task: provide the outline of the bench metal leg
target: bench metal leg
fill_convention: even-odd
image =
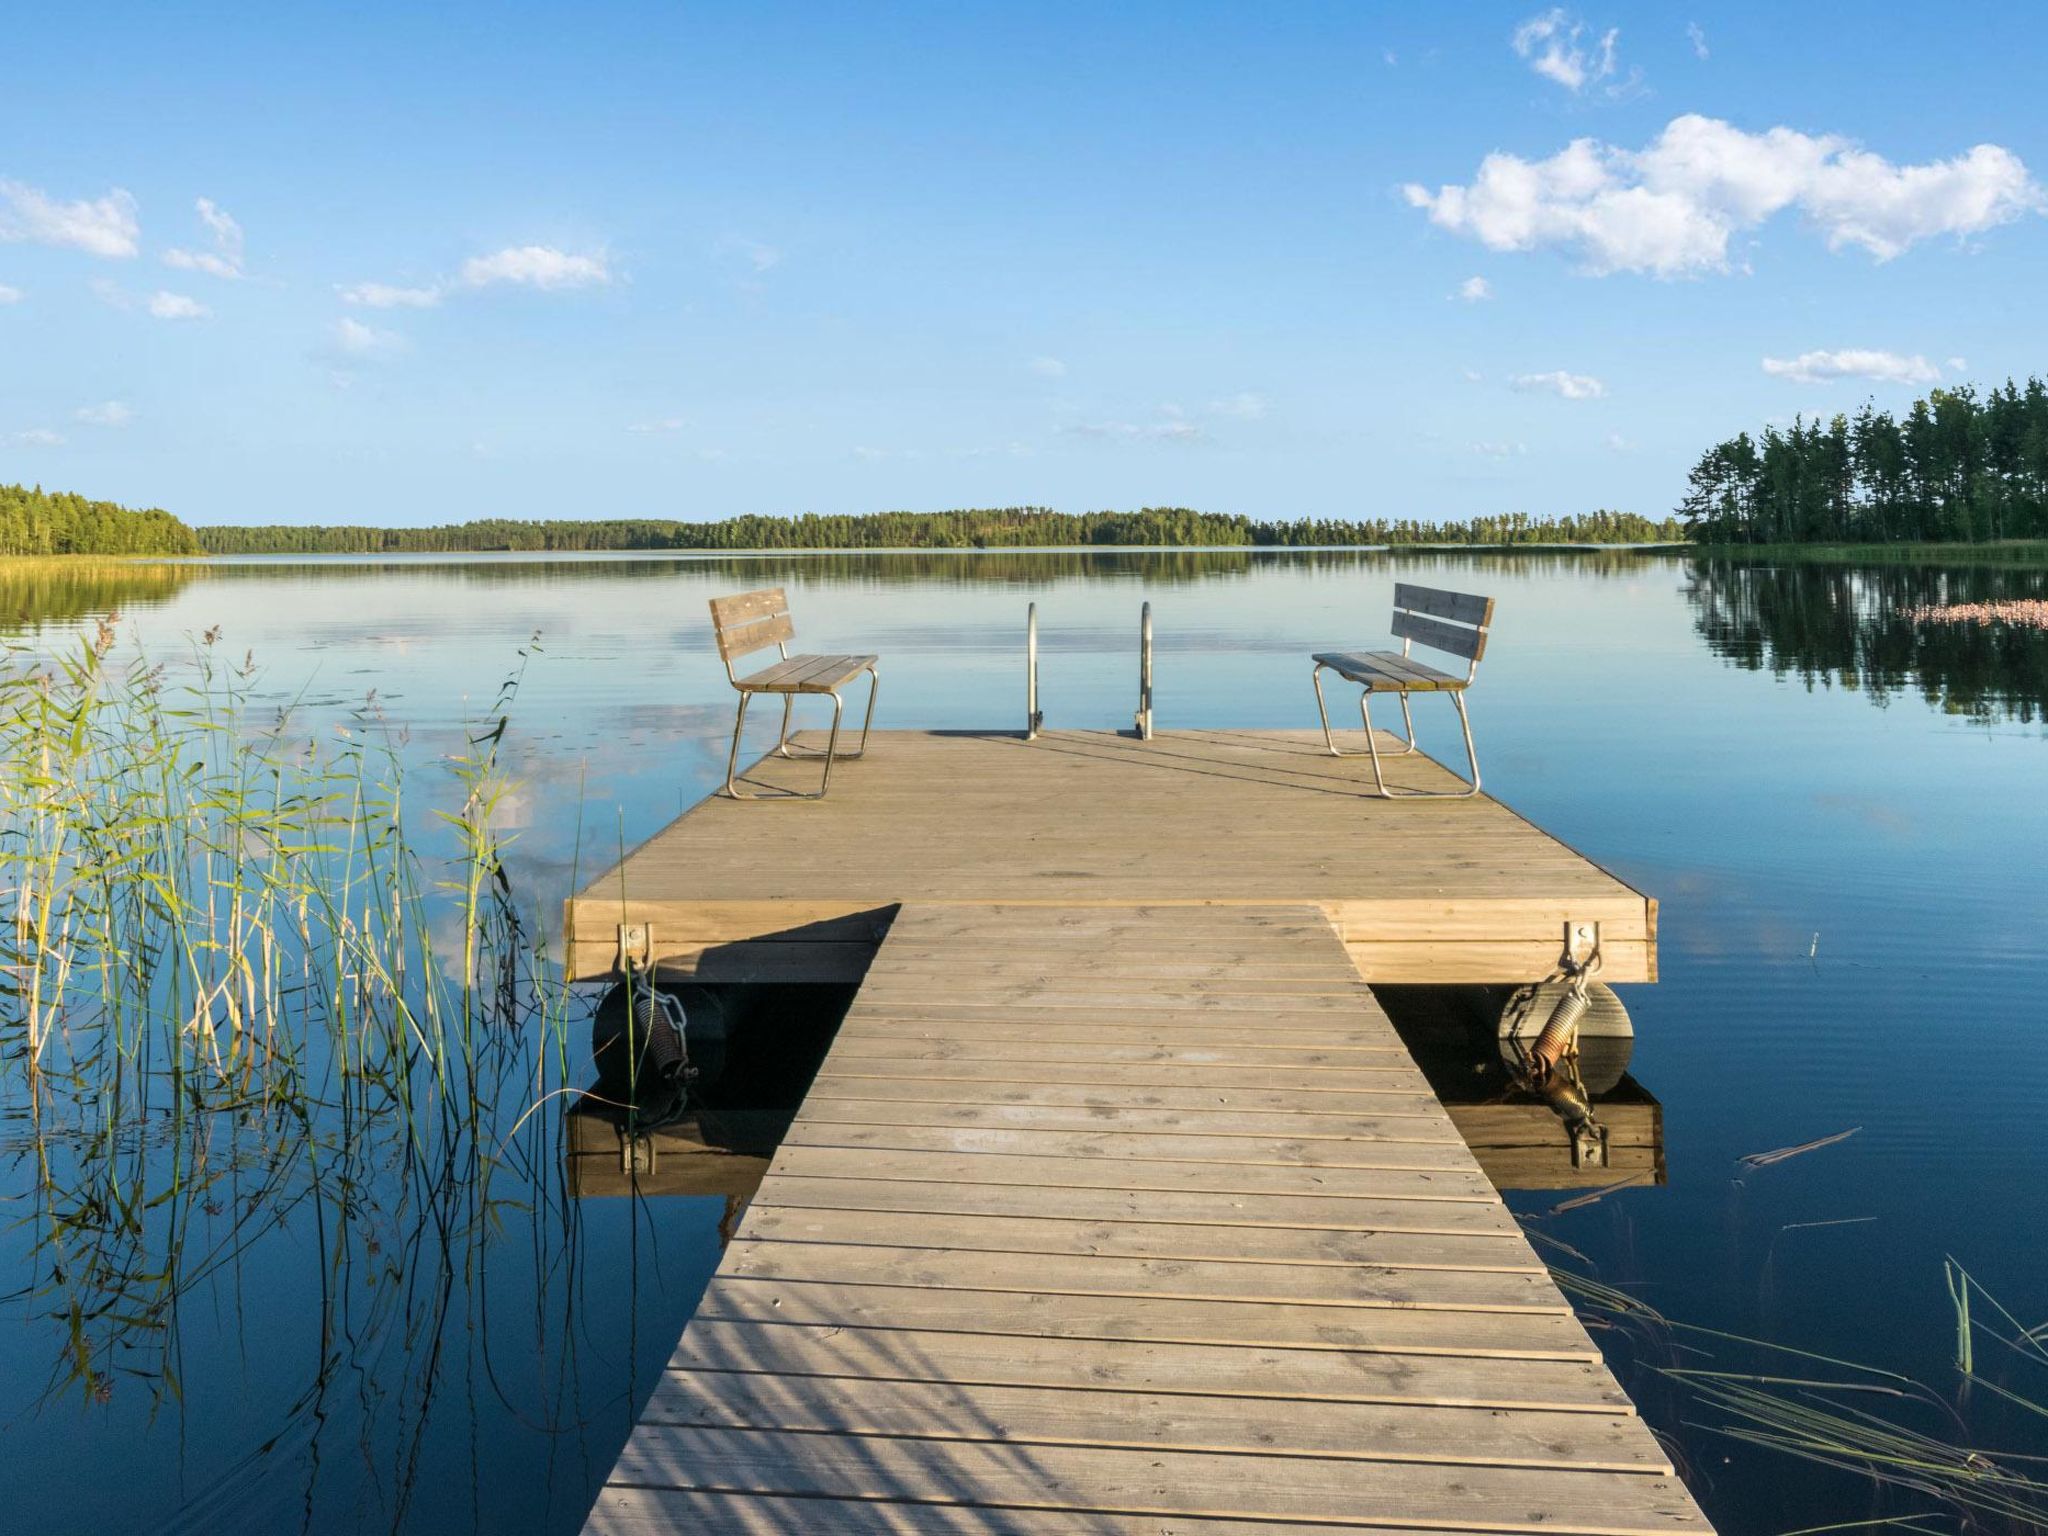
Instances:
[[[737,787],[735,779],[741,736],[747,711],[752,695],[742,690],[739,697],[723,793],[734,799],[751,798],[741,794]]]
[[[742,731],[752,691],[741,691],[723,793],[732,798],[742,800],[821,800],[826,795],[837,748],[845,700],[836,690],[831,693],[834,706],[833,719],[826,749],[822,754],[813,752],[781,753],[787,757],[823,758],[823,770],[819,790],[808,794],[794,793],[772,794],[742,793],[737,786],[736,771]],[[794,695],[785,695],[783,738],[778,747],[786,746],[787,715]],[[874,688],[872,682],[868,718],[872,721]],[[863,749],[867,732],[863,729]]]
[[[1468,757],[1469,777],[1465,787],[1455,791],[1435,791],[1389,788],[1384,779],[1369,714],[1371,690],[1367,688],[1361,696],[1361,714],[1374,771],[1377,795],[1383,798],[1468,798],[1480,794],[1480,772],[1463,690],[1447,690],[1458,716]],[[1403,753],[1389,753],[1397,757],[1415,749],[1411,719],[1408,723],[1409,742]],[[1408,701],[1405,692],[1401,695],[1405,719],[1408,712]]]
[[[1330,755],[1340,757],[1354,757],[1372,755],[1377,762],[1378,754],[1372,743],[1368,742],[1369,753],[1346,752],[1338,748],[1334,741],[1328,717],[1321,679],[1323,665],[1319,664],[1314,668],[1313,679],[1326,748]],[[1403,756],[1416,752],[1417,746],[1408,696],[1404,691],[1399,697],[1404,718],[1405,744],[1399,751],[1389,752],[1387,756]]]
[[[859,749],[837,754],[839,761],[860,760],[865,754],[874,716],[879,679],[877,668],[864,668],[870,678],[870,694],[863,723]],[[817,758],[824,755],[814,750],[802,747],[788,740],[790,708],[794,695],[786,696],[782,727],[777,748],[778,754],[788,759]]]

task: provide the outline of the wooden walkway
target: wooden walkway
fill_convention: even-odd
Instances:
[[[578,978],[607,976],[617,960],[619,924],[647,924],[664,971],[714,981],[859,981],[897,902],[1103,906],[1188,903],[1313,904],[1336,925],[1360,973],[1374,982],[1519,982],[1547,975],[1558,956],[1565,921],[1600,923],[1606,981],[1655,980],[1656,903],[1488,795],[1466,800],[1388,801],[1365,794],[1371,773],[1359,758],[1330,758],[1317,731],[1165,731],[1149,742],[1106,731],[1058,731],[1028,743],[1012,732],[877,731],[867,758],[835,775],[830,798],[816,802],[702,801],[570,900],[566,915],[569,969]],[[766,757],[746,771],[750,790],[814,789],[818,766]],[[1388,779],[1397,786],[1442,788],[1455,782],[1443,767],[1422,754],[1389,759]]]
[[[911,905],[901,908],[808,1098],[594,1509],[587,1530],[605,1536],[795,1532],[1285,1536],[1342,1529],[1655,1535],[1710,1529],[1413,1064],[1319,906]]]

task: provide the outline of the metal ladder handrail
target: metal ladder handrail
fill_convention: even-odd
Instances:
[[[1037,739],[1042,727],[1043,717],[1039,704],[1038,631],[1037,606],[1034,601],[1027,607],[1027,709],[1024,739],[1028,741]]]
[[[1140,740],[1149,741],[1153,739],[1153,672],[1152,668],[1153,642],[1152,605],[1147,601],[1142,605],[1141,618],[1139,684],[1139,702],[1134,721],[1136,733]]]

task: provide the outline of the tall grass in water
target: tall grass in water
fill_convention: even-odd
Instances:
[[[30,1230],[35,1272],[7,1296],[57,1323],[63,1342],[50,1385],[106,1396],[119,1372],[175,1394],[177,1301],[309,1201],[325,1249],[331,1222],[401,1205],[400,1227],[433,1236],[458,1266],[495,1219],[488,1177],[508,1154],[513,1111],[559,1089],[565,1000],[533,925],[513,902],[493,815],[507,787],[499,756],[520,670],[501,689],[493,723],[450,759],[454,805],[436,812],[448,848],[429,854],[405,792],[398,741],[370,701],[322,731],[291,709],[259,708],[254,662],[224,658],[212,632],[174,669],[123,658],[111,619],[57,655],[17,647],[0,656],[0,1172],[29,1206],[0,1206],[8,1231]]]
[[[1829,1528],[1894,1527],[1929,1533],[1945,1531],[2048,1532],[2048,1455],[1985,1445],[1980,1418],[2001,1419],[2006,1432],[2037,1433],[2048,1412],[2048,1325],[2024,1326],[1951,1258],[1943,1267],[1954,1312],[1956,1380],[1948,1390],[1900,1373],[1674,1320],[1626,1292],[1564,1269],[1551,1271],[1590,1325],[1625,1334],[1639,1360],[1670,1387],[1687,1422],[1728,1439],[1860,1477],[1891,1499],[1883,1514]],[[1986,1416],[1973,1411],[1972,1395],[1983,1391],[2000,1411]]]

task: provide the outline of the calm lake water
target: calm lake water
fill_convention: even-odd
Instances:
[[[2048,1456],[2048,1423],[1986,1391],[1958,1395],[1944,1257],[1954,1256],[2028,1328],[2048,1318],[2041,1226],[2048,1187],[2048,738],[2048,633],[1914,624],[1898,612],[1919,602],[2048,595],[2048,572],[2030,568],[1707,564],[1669,556],[1139,552],[250,562],[0,578],[0,610],[15,638],[48,645],[117,608],[126,645],[173,662],[214,625],[234,657],[253,652],[263,698],[339,723],[371,693],[424,775],[414,797],[448,794],[445,766],[537,634],[511,720],[513,887],[538,912],[716,784],[733,702],[708,636],[706,597],[774,582],[789,587],[804,648],[883,653],[882,726],[1015,727],[1022,721],[1024,605],[1040,604],[1043,708],[1053,727],[1129,727],[1140,602],[1154,603],[1160,727],[1311,725],[1310,650],[1381,642],[1396,578],[1496,595],[1498,626],[1471,705],[1488,790],[1662,901],[1661,983],[1622,989],[1639,1031],[1632,1075],[1663,1102],[1669,1181],[1556,1212],[1557,1192],[1511,1195],[1558,1264],[1639,1296],[1669,1319],[1878,1366],[1932,1385],[1946,1407],[1871,1399],[1920,1429],[2018,1455]],[[34,1531],[575,1531],[719,1254],[720,1199],[573,1200],[562,1183],[559,1104],[544,1109],[475,1210],[374,1156],[337,1182],[228,1133],[209,1145],[215,1191],[182,1230],[117,1258],[155,1287],[152,1311],[92,1318],[120,1369],[97,1395],[67,1383],[75,1321],[50,1283],[50,1216],[29,1193],[35,1159],[65,1128],[35,1121],[0,1067],[0,1525]],[[1732,1362],[1709,1337],[1599,1328],[1597,1336],[1724,1532],[1782,1531],[1894,1515],[1909,1505],[1741,1439],[1655,1367]],[[1979,1344],[1979,1369],[2040,1402],[2048,1375]],[[136,1126],[136,1178],[167,1179],[178,1134]],[[1739,1159],[1856,1128],[1848,1140],[1757,1170]],[[1417,707],[1426,747],[1455,756],[1449,710]],[[515,1048],[504,1074],[509,1126],[528,1073]],[[1834,1377],[1834,1367],[1779,1358],[1776,1374]]]

